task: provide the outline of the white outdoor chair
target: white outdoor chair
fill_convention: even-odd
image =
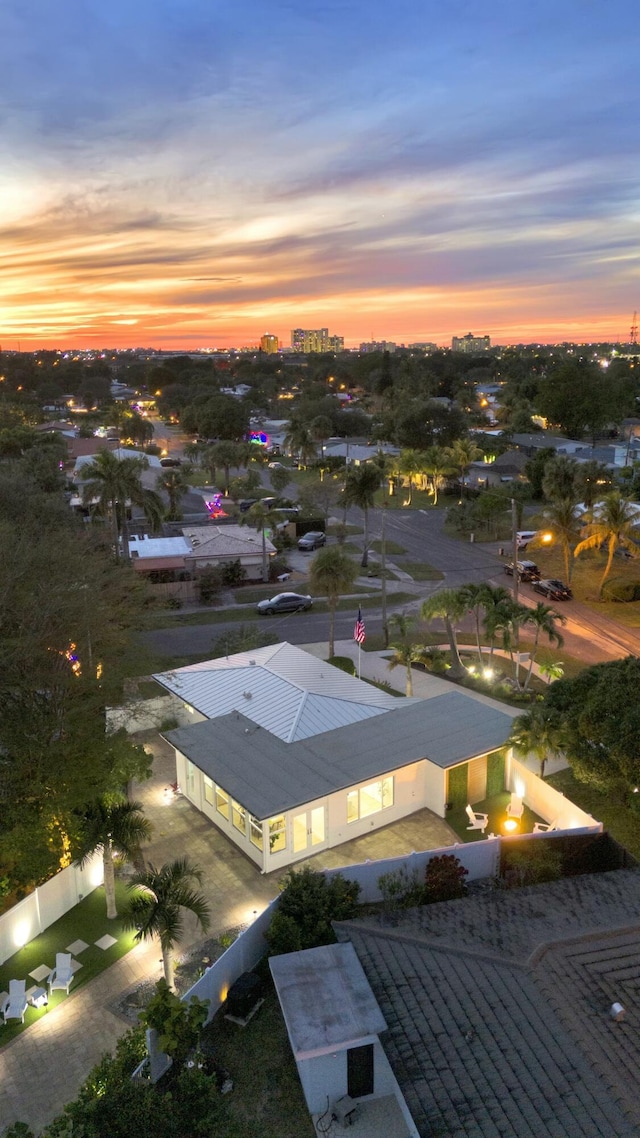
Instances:
[[[474,812],[470,804],[466,805],[466,814],[471,824],[467,828],[467,830],[480,830],[483,834],[488,824],[488,814],[482,813]]]
[[[518,820],[522,818],[524,807],[523,799],[513,792],[511,795],[510,801],[507,807],[507,816]]]
[[[557,830],[557,820],[554,820],[548,823],[536,822],[533,827],[533,833],[545,833]]]
[[[5,1023],[10,1019],[20,1019],[24,1024],[24,1014],[28,1006],[28,1002],[26,996],[26,980],[10,980],[9,985],[9,995],[4,1001],[0,1010]]]
[[[70,985],[73,979],[74,974],[71,967],[71,953],[56,953],[56,965],[49,975],[48,982],[50,992],[59,989],[64,989],[68,995]]]

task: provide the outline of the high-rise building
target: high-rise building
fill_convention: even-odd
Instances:
[[[260,345],[262,352],[269,354],[275,354],[278,352],[279,344],[278,338],[276,335],[265,333],[261,338]]]
[[[421,350],[427,352],[434,352],[438,350],[438,347],[436,343],[432,342],[420,341],[422,342],[414,342],[409,344],[407,348],[414,350]]]
[[[362,342],[360,345],[359,352],[363,354],[379,352],[385,352],[394,353],[397,348],[397,343],[384,340],[382,341],[376,341]]]
[[[344,347],[344,338],[339,336],[329,336],[328,328],[312,329],[297,328],[291,331],[291,346],[294,351],[306,353],[340,352]]]
[[[471,332],[462,337],[452,337],[452,350],[456,352],[461,352],[471,354],[489,350],[491,346],[489,336],[474,336]]]

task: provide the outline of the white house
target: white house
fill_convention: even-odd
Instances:
[[[472,803],[484,800],[489,783],[504,786],[504,745],[511,731],[512,716],[457,690],[426,700],[391,696],[285,643],[156,675],[155,679],[178,699],[189,724],[164,735],[175,749],[177,778],[187,798],[266,872],[274,871],[428,807],[442,818],[452,796]]]
[[[215,566],[239,560],[249,580],[261,580],[263,563],[263,541],[262,534],[248,525],[244,526],[231,524],[219,525],[208,525],[200,526],[183,526],[183,536],[192,545],[188,564],[195,570],[209,566]],[[271,541],[265,536],[266,552],[269,559],[275,556],[276,550]]]

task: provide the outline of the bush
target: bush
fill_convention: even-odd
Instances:
[[[453,855],[444,855],[432,857],[426,867],[425,876],[425,898],[428,904],[460,898],[466,895],[466,889],[465,878],[468,874],[468,870],[462,866],[458,858]]]
[[[198,590],[200,603],[210,605],[219,600],[220,593],[223,586],[223,574],[220,567],[216,566],[208,566],[201,570],[198,579]]]
[[[353,677],[356,673],[356,670],[354,662],[351,658],[343,656],[333,656],[327,662]]]
[[[282,883],[282,892],[278,909],[272,920],[266,936],[271,956],[337,942],[330,922],[350,919],[355,914],[360,887],[357,883],[348,880],[337,874],[329,878],[306,867],[299,871],[289,870]]]
[[[527,842],[526,847],[521,846],[508,849],[504,852],[501,869],[501,884],[506,888],[520,887],[558,880],[562,875],[562,855],[560,850],[553,848],[552,843],[555,839],[550,842],[543,841]]]
[[[222,584],[226,587],[235,587],[241,585],[247,576],[246,571],[238,558],[236,560],[222,564],[220,567],[222,579]]]
[[[202,1001],[193,995],[187,1005],[180,997],[170,990],[165,980],[161,978],[156,984],[156,993],[140,1016],[147,1028],[155,1029],[158,1035],[158,1045],[161,1051],[173,1058],[177,1062],[183,1062],[191,1050],[196,1046],[200,1032],[206,1020],[209,1000]]]
[[[603,594],[606,600],[622,603],[627,603],[640,600],[640,581],[632,581],[621,578],[615,578],[606,582],[603,589]]]
[[[390,910],[409,908],[423,904],[425,899],[425,891],[424,886],[420,881],[417,870],[409,871],[402,865],[398,870],[392,871],[382,875],[378,880],[378,887],[381,893],[385,907]]]

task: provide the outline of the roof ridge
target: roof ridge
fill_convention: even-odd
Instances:
[[[423,936],[412,934],[394,929],[384,929],[379,926],[371,926],[362,921],[351,921],[331,922],[335,928],[348,930],[352,928],[357,932],[412,945],[442,954],[451,955],[470,958],[494,965],[506,966],[520,972],[529,970],[528,963],[517,961],[509,957],[454,944],[448,942],[444,944],[432,941]]]
[[[526,964],[532,969],[538,966],[545,955],[549,952],[561,947],[567,947],[593,941],[605,940],[629,934],[638,936],[640,932],[640,921],[630,925],[604,926],[590,930],[580,935],[575,935],[553,939],[536,946],[527,959]]]

